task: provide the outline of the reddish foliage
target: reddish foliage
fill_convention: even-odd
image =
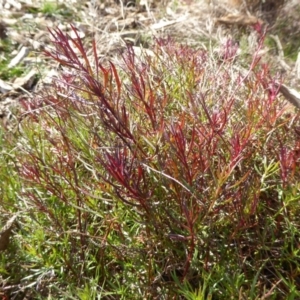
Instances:
[[[200,240],[198,230],[204,224],[231,223],[232,229],[231,237],[235,238],[246,229],[256,226],[255,216],[261,208],[260,201],[261,175],[253,169],[265,157],[270,160],[277,156],[280,166],[280,172],[273,176],[273,180],[282,181],[282,189],[299,179],[299,138],[297,151],[286,124],[283,106],[277,101],[278,87],[266,65],[259,65],[260,58],[256,52],[246,75],[232,69],[237,51],[237,45],[229,40],[214,62],[206,51],[178,45],[170,39],[156,41],[154,55],[145,53],[142,57],[136,55],[133,48],[129,46],[119,65],[99,62],[92,66],[80,39],[73,39],[58,29],[50,32],[54,39],[55,50],[45,53],[69,70],[53,86],[57,94],[45,97],[43,104],[51,107],[52,111],[40,109],[40,121],[46,133],[53,126],[57,132],[56,140],[49,136],[44,136],[54,148],[55,155],[53,163],[48,169],[42,170],[43,161],[36,155],[28,153],[20,171],[34,187],[44,184],[45,189],[62,201],[68,202],[66,195],[55,182],[54,177],[58,176],[68,183],[77,200],[77,208],[85,205],[85,184],[94,184],[95,176],[90,181],[78,175],[76,167],[80,162],[81,153],[88,153],[93,161],[86,161],[86,165],[91,165],[99,181],[96,186],[104,187],[104,183],[111,187],[106,189],[124,203],[137,210],[143,216],[147,229],[148,238],[153,239],[153,227],[157,240],[179,240],[186,245],[187,255],[184,261],[182,279],[188,275],[195,249]],[[89,140],[83,138],[80,145],[73,140],[71,132],[80,134],[83,129],[88,132]],[[31,194],[32,200],[40,210],[51,214],[50,210]],[[37,102],[24,105],[26,113],[41,107]],[[84,233],[80,210],[78,210],[78,228]],[[98,61],[96,47],[93,43],[93,61]],[[262,36],[258,46],[262,46]]]

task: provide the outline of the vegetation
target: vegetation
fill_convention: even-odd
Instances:
[[[1,40],[0,46],[0,50],[2,53],[2,51],[7,54],[7,60],[1,60],[0,63],[0,79],[5,80],[12,78],[15,78],[23,74],[24,70],[24,67],[20,66],[16,66],[12,68],[8,68],[9,63],[8,59],[12,59],[11,54],[13,47],[12,43],[6,38],[6,39]]]
[[[1,271],[3,282],[3,297],[17,296],[38,299],[296,299],[300,295],[299,269],[299,197],[300,193],[299,158],[299,113],[295,112],[278,97],[279,77],[271,72],[266,64],[260,63],[259,52],[264,42],[264,36],[258,29],[255,53],[245,71],[245,62],[239,62],[236,44],[229,40],[217,52],[181,45],[170,39],[157,39],[149,49],[138,53],[130,46],[113,62],[102,59],[99,63],[95,42],[90,56],[79,38],[72,38],[58,29],[50,31],[55,49],[44,53],[64,67],[60,77],[54,81],[51,87],[41,92],[31,101],[21,101],[22,111],[17,131],[1,135],[1,211],[20,211],[15,235],[7,251],[0,253]]]

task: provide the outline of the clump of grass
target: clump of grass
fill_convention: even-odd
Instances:
[[[56,15],[60,15],[66,17],[74,17],[70,9],[67,5],[63,3],[59,3],[58,1],[44,1],[42,6],[40,10],[43,14],[50,16]]]
[[[41,9],[41,12],[45,14],[51,15],[55,14],[58,10],[58,2],[56,1],[44,1]]]
[[[242,73],[236,56],[237,46],[229,40],[216,55],[203,50],[180,45],[170,39],[157,39],[150,51],[142,51],[138,56],[130,45],[117,62],[98,61],[97,50],[93,43],[93,58],[88,57],[79,37],[75,40],[57,29],[50,32],[54,40],[55,50],[45,53],[65,67],[61,77],[54,82],[51,90],[46,91],[30,102],[23,102],[24,114],[20,124],[15,164],[23,185],[22,198],[34,223],[34,243],[25,239],[27,253],[39,259],[34,268],[40,271],[26,278],[27,286],[34,287],[37,294],[42,293],[69,298],[80,294],[81,299],[101,297],[105,299],[212,299],[256,299],[260,297],[282,297],[299,296],[298,252],[297,248],[299,213],[299,136],[297,132],[298,114],[287,111],[285,104],[278,97],[278,78],[272,76],[268,66],[259,63],[258,53],[264,38],[262,34],[257,36],[257,50],[247,71]]]

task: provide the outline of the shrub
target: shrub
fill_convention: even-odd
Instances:
[[[237,46],[229,40],[218,53],[181,45],[170,39],[157,39],[151,50],[137,51],[135,47],[128,46],[115,62],[98,58],[95,42],[89,57],[79,37],[75,40],[57,29],[50,31],[55,49],[45,53],[64,67],[60,77],[55,80],[51,88],[38,95],[30,102],[23,102],[24,112],[19,128],[18,149],[16,166],[23,183],[23,197],[40,237],[36,244],[27,245],[27,249],[39,256],[39,266],[53,271],[42,289],[53,295],[78,295],[81,299],[101,297],[109,299],[194,299],[255,299],[272,294],[280,298],[290,295],[298,295],[299,281],[297,240],[299,215],[299,134],[297,130],[298,114],[292,112],[278,96],[278,77],[272,75],[267,65],[260,63],[259,50],[263,42],[263,36],[257,37],[257,49],[248,68],[243,70],[237,54]],[[35,289],[41,293],[41,285]]]

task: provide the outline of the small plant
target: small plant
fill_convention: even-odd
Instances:
[[[264,36],[258,36],[257,50],[247,71],[242,74],[236,54],[237,46],[229,40],[218,55],[178,44],[170,39],[157,39],[150,51],[143,51],[138,56],[130,45],[116,63],[98,60],[96,44],[92,45],[93,57],[89,57],[79,37],[73,39],[58,29],[50,32],[54,40],[55,50],[45,53],[63,66],[64,70],[51,88],[30,102],[23,102],[24,114],[20,124],[15,164],[24,185],[20,196],[26,203],[32,220],[36,222],[35,230],[41,232],[40,241],[27,246],[27,250],[39,257],[39,267],[46,266],[49,284],[42,287],[57,298],[68,293],[69,299],[80,291],[81,295],[102,295],[108,299],[181,299],[179,295],[185,295],[186,299],[256,299],[272,292],[279,297],[288,297],[291,285],[299,287],[297,240],[299,216],[299,136],[296,129],[299,115],[287,111],[285,105],[278,97],[278,78],[271,75],[268,66],[259,63],[258,52],[263,43]],[[31,282],[37,291],[41,290],[41,279]]]
[[[74,17],[71,10],[70,9],[67,5],[63,3],[59,3],[58,1],[44,1],[42,7],[37,11],[39,11],[44,14],[49,16],[58,15],[66,17]]]
[[[41,12],[45,14],[52,15],[56,13],[58,9],[58,5],[57,1],[44,1],[43,4],[41,11]]]

